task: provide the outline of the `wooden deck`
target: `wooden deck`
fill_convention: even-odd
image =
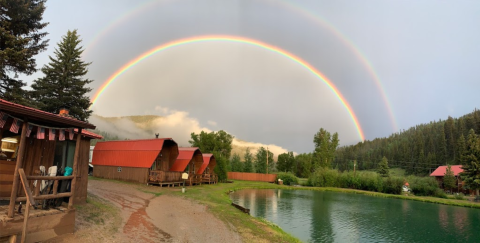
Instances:
[[[32,242],[45,241],[54,237],[67,233],[73,233],[75,225],[75,209],[68,209],[66,204],[55,209],[46,210],[30,208],[27,233],[28,235],[27,242]],[[19,240],[22,233],[24,218],[25,207],[23,204],[22,213],[18,214],[18,205],[16,206],[14,216],[13,218],[7,217],[8,205],[2,205],[0,208],[0,242],[12,235],[16,235]]]
[[[154,184],[162,186],[167,185],[168,187],[172,186],[173,188],[175,185],[179,186],[183,185],[184,181],[182,179],[182,174],[181,172],[177,172],[163,171],[157,170],[155,171],[150,171],[148,183],[146,184]]]
[[[210,184],[214,184],[218,183],[218,176],[214,174],[203,174],[202,177],[202,183]]]

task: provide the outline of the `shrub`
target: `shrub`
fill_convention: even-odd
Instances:
[[[443,195],[440,197],[443,197],[444,192],[442,193],[437,190],[443,191],[439,188],[437,181],[434,178],[430,177],[421,177],[411,176],[407,178],[410,185],[411,191],[411,192],[418,196],[432,196]]]
[[[298,178],[292,173],[290,172],[281,172],[277,174],[277,179],[279,179],[283,180],[283,184],[285,185],[289,185],[298,184],[299,182]]]
[[[383,178],[383,185],[382,192],[390,194],[401,194],[402,190],[403,183],[403,179],[399,177],[385,177],[387,178]]]
[[[435,191],[433,196],[441,198],[445,198],[446,199],[448,198],[444,190],[443,190],[439,188],[438,187]]]
[[[455,195],[455,199],[460,200],[464,200],[464,196],[463,193],[458,193]]]
[[[331,169],[319,168],[308,178],[308,185],[322,187],[334,187],[347,188],[371,191],[381,192],[393,194],[401,194],[403,183],[403,179],[399,177],[382,177],[374,172],[363,171],[355,173],[351,172],[344,172],[342,173],[336,170]]]

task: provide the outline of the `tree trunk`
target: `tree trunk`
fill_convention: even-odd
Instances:
[[[480,196],[479,189],[476,189],[476,195],[479,196]]]

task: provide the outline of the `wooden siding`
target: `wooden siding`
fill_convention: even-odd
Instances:
[[[274,182],[276,179],[277,175],[275,174],[269,174],[253,173],[233,172],[228,172],[228,179],[238,180],[255,181],[270,182]]]
[[[120,180],[134,182],[145,183],[146,185],[148,178],[149,174],[149,168],[122,167],[122,172],[117,172],[118,167],[114,166],[109,166],[97,165],[94,166],[93,175],[100,178]]]
[[[52,141],[45,139],[38,139],[31,137],[26,138],[26,144],[24,158],[23,168],[26,175],[34,175],[35,170],[39,170],[40,165],[45,166],[46,170],[53,165],[55,150],[55,145],[56,141]],[[20,197],[26,196],[24,192],[23,187],[20,186],[18,187],[17,196]],[[29,181],[30,188],[34,188],[33,185],[33,181]],[[11,183],[13,184],[13,180]],[[7,196],[10,197],[10,195]]]
[[[174,164],[176,159],[178,155],[178,149],[177,145],[173,142],[169,140],[165,140],[163,146],[162,151],[161,151],[159,156],[157,159],[157,165],[156,170],[167,171],[169,171],[171,166]]]
[[[188,173],[195,174],[198,169],[200,169],[203,163],[203,157],[201,153],[195,153],[192,159],[194,164],[194,171],[191,171]]]
[[[117,172],[118,166],[95,165],[93,171],[93,175],[96,177],[134,182],[147,183],[149,178],[149,174],[150,168],[123,167],[121,172]],[[152,161],[152,166],[155,162],[155,170],[160,171],[169,171],[170,167],[174,164],[176,159],[178,155],[178,148],[175,142],[169,140],[165,140],[162,149],[155,161]]]
[[[10,197],[13,183],[13,181],[15,166],[16,162],[12,161],[0,160],[0,197]]]
[[[56,141],[52,141],[44,139],[27,138],[24,159],[24,163],[23,167],[26,175],[36,175],[34,170],[39,170],[40,165],[45,166],[46,170],[53,165],[54,159]],[[88,178],[88,164],[90,145],[90,138],[83,137],[81,144],[77,172],[76,192],[74,202],[76,204],[81,204],[86,203]],[[0,160],[0,197],[10,197],[11,190],[13,182],[13,177],[16,161],[8,161]],[[17,196],[21,197],[25,196],[25,194],[22,187],[18,187]],[[34,188],[33,181],[29,181],[30,188]],[[75,140],[77,135],[76,134],[74,140]]]

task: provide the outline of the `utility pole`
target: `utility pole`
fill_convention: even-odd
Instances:
[[[267,169],[266,167],[267,171],[266,169],[268,175],[268,156],[269,158],[268,153],[268,146],[267,148],[267,153],[266,151],[267,161]]]
[[[356,172],[355,168],[356,170],[356,160],[354,160],[354,176]]]

